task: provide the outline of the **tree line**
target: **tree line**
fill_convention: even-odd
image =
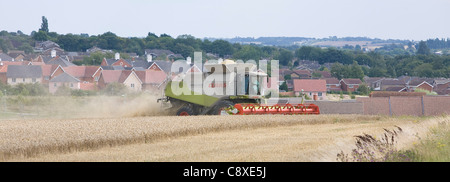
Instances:
[[[218,39],[211,41],[207,39],[200,39],[190,35],[181,35],[175,38],[166,34],[157,35],[151,32],[145,37],[130,37],[126,38],[118,36],[112,32],[107,32],[99,35],[77,34],[59,34],[48,29],[48,20],[42,16],[42,24],[38,31],[33,31],[30,36],[24,34],[20,31],[14,32],[0,31],[0,46],[3,52],[16,48],[31,54],[35,41],[51,40],[58,44],[66,51],[83,52],[94,46],[123,53],[136,53],[143,56],[145,49],[166,49],[185,57],[189,56],[193,57],[195,51],[203,51],[204,58],[208,58],[206,52],[222,58],[240,59],[245,61],[250,60],[273,59],[278,60],[281,66],[292,68],[298,67],[298,60],[307,60],[316,61],[320,64],[332,63],[331,71],[335,76],[345,78],[353,77],[361,79],[361,74],[372,77],[396,77],[404,75],[426,77],[450,77],[450,55],[433,55],[430,49],[443,48],[450,48],[450,41],[442,39],[430,39],[426,41],[422,41],[415,45],[409,42],[406,49],[400,44],[387,45],[374,51],[364,52],[360,46],[339,48],[330,47],[324,48],[309,46],[296,47],[266,46],[252,44],[244,45],[237,43],[231,43],[225,40]],[[101,54],[94,54],[87,58],[86,64],[99,64],[102,58]],[[112,55],[105,55],[111,58]]]

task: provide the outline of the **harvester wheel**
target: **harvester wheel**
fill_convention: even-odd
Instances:
[[[220,101],[217,105],[215,105],[211,112],[212,115],[230,115],[223,109],[230,107],[230,106],[234,106],[234,103],[230,101],[226,100],[222,100],[224,101]]]
[[[185,106],[181,107],[177,112],[176,115],[179,116],[188,116],[195,115],[194,111],[192,110],[193,109],[187,106]]]

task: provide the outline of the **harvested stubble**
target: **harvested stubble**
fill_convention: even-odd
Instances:
[[[304,124],[320,124],[340,122],[355,122],[375,120],[380,120],[381,116],[341,115],[334,115],[304,116],[268,115],[258,116],[254,115],[252,116],[193,116],[189,117],[161,116],[151,117],[84,119],[42,120],[19,120],[4,121],[0,122],[0,161],[6,161],[10,159],[18,157],[27,158],[43,154],[62,153],[97,149],[102,147],[115,146],[136,143],[145,143],[168,138],[172,138],[189,135],[203,134],[209,132],[213,132],[237,129],[243,130],[264,127],[269,127],[286,126]]]

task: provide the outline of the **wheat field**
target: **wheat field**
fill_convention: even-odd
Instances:
[[[397,125],[405,129],[409,139],[413,140],[418,133],[441,120],[448,120],[448,117],[432,118],[399,117],[395,118],[380,116],[346,115],[254,115],[252,116],[193,116],[189,117],[163,116],[108,118],[82,119],[5,120],[0,122],[0,161],[328,161],[332,161],[336,154],[330,151],[343,149],[347,150],[352,142],[352,136],[365,132],[370,133],[382,132],[382,128],[388,128]],[[323,152],[318,156],[305,155],[308,153],[315,154],[318,150]],[[248,155],[236,155],[241,153],[251,153]],[[405,140],[405,146],[412,142]],[[276,153],[285,155],[277,156]]]

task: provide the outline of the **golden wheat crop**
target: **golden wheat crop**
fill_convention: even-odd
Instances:
[[[19,156],[24,157],[31,157],[42,154],[61,153],[97,149],[102,147],[136,143],[152,142],[159,139],[200,134],[225,130],[240,129],[249,129],[261,127],[268,127],[285,126],[301,124],[317,124],[341,122],[354,122],[363,121],[378,120],[382,117],[376,116],[369,116],[351,115],[339,116],[335,115],[305,116],[263,115],[265,116],[194,116],[188,117],[164,116],[121,118],[73,119],[52,119],[30,120],[8,120],[0,122],[0,161],[2,161]]]

